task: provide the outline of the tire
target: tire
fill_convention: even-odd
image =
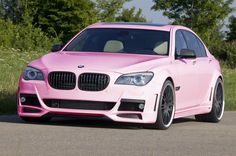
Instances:
[[[216,123],[220,121],[222,119],[224,111],[224,91],[223,82],[219,77],[216,83],[214,91],[212,103],[212,107],[211,112],[207,114],[203,114],[197,115],[195,116],[196,120],[204,122],[211,122]]]
[[[153,128],[161,130],[165,130],[168,129],[171,125],[172,124],[175,112],[175,92],[174,87],[171,81],[170,80],[166,80],[162,88],[162,90],[160,94],[159,102],[158,106],[157,117],[156,122],[152,125],[152,129]]]
[[[52,117],[25,117],[21,116],[20,118],[26,122],[34,123],[35,122],[41,123],[48,122],[50,121]]]

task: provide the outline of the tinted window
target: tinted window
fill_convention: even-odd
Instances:
[[[182,31],[184,35],[185,39],[186,40],[188,49],[194,50],[194,53],[195,51],[197,57],[202,57],[206,56],[205,49],[203,52],[203,47],[200,46],[199,42],[200,42],[198,38],[192,33],[187,31]]]
[[[201,41],[196,37],[199,45],[199,50],[200,50],[198,54],[199,57],[205,57],[206,56],[206,52],[205,47]]]
[[[101,52],[110,52],[136,54],[159,55],[168,55],[169,47],[169,41],[170,33],[165,31],[148,30],[140,29],[130,29],[110,28],[91,28],[84,31],[75,38],[64,50],[66,51],[70,51]]]
[[[187,45],[183,35],[181,31],[179,29],[176,33],[175,40],[175,54],[176,56],[180,55],[180,51],[183,49],[187,49]]]

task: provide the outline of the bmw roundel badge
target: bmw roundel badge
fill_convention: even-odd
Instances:
[[[84,65],[79,65],[78,68],[84,68]]]

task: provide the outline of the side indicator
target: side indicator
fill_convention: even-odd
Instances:
[[[178,86],[174,88],[176,89],[174,90],[179,91],[180,90],[180,86]]]

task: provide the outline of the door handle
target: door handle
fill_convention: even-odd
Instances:
[[[213,62],[212,61],[212,59],[209,59],[209,63]]]
[[[196,60],[193,60],[192,63],[194,66],[196,64]]]

